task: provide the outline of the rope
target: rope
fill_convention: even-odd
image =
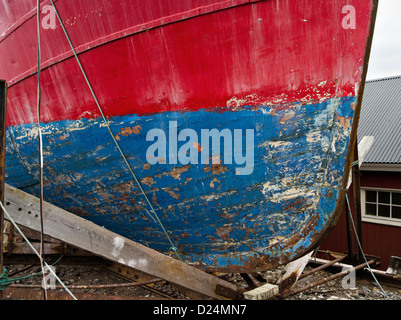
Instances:
[[[355,161],[354,160],[351,164],[351,167],[353,167],[357,165],[359,165],[359,159]]]
[[[3,271],[1,275],[0,276],[0,291],[2,291],[6,289],[11,283],[11,280],[9,280],[8,275],[7,269],[4,267],[3,266]]]
[[[26,237],[12,218],[7,211],[4,206],[2,202],[0,200],[0,205],[8,219],[13,225],[21,235],[23,238],[31,248],[36,255],[41,259],[40,255],[31,243]],[[44,261],[43,262],[44,264],[47,268],[52,274],[55,278],[71,296],[74,300],[78,300],[77,299],[73,294],[65,285],[59,278],[50,266]]]
[[[5,289],[14,282],[20,281],[34,276],[42,274],[42,271],[29,275],[23,277],[15,278],[12,279],[8,278],[8,272],[6,268],[4,266],[3,268],[3,273],[0,277],[0,291]]]
[[[177,248],[172,241],[155,211],[149,199],[139,181],[127,159],[120,147],[116,139],[113,134],[109,123],[107,119],[104,114],[99,102],[95,94],[83,68],[78,57],[74,47],[70,39],[62,21],[55,6],[53,1],[51,0],[50,1],[55,11],[57,17],[60,23],[65,35],[80,69],[88,86],[96,104],[99,110],[109,132],[126,165],[137,184],[144,197],[150,208],[153,216],[146,211],[150,217],[158,222],[166,237],[170,243],[172,249],[175,253],[179,260],[183,262]]]
[[[37,106],[38,128],[38,137],[39,139],[38,152],[40,167],[40,180],[40,223],[41,227],[40,248],[40,260],[43,276],[44,278],[44,269],[43,260],[45,259],[44,252],[44,241],[43,218],[43,144],[41,126],[40,120],[41,108],[41,86],[40,82],[41,66],[41,57],[40,34],[40,0],[37,0],[37,77],[38,81],[37,92]],[[47,300],[47,289],[45,283],[44,288],[44,299]]]
[[[351,212],[350,204],[349,201],[348,197],[348,193],[346,191],[346,200],[349,212],[350,212],[350,216],[355,236],[359,247],[367,266],[367,267],[369,270],[376,283],[379,287],[383,293],[385,297],[389,300],[391,300],[391,299],[387,294],[378,281],[373,272],[369,264],[363,251],[362,246],[359,239],[356,229]]]
[[[31,274],[26,276],[15,278],[10,279],[8,276],[8,272],[6,268],[4,266],[3,268],[3,272],[1,276],[0,277],[0,291],[4,290],[10,285],[14,282],[16,282],[29,278],[42,274],[44,273],[42,271]],[[61,259],[63,257],[62,255],[59,259],[52,264],[53,265],[57,264]]]

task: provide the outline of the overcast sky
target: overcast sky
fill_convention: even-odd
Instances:
[[[401,75],[401,0],[379,0],[379,3],[373,40],[368,70],[367,79],[368,80],[376,79],[396,75]]]

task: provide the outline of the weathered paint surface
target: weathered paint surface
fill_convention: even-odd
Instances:
[[[88,1],[81,3],[71,0],[56,2],[57,6],[116,138],[169,234],[186,261],[221,270],[244,271],[273,267],[301,255],[315,244],[335,217],[337,202],[342,193],[341,188],[362,71],[372,7],[371,1],[296,1],[238,1],[239,7],[228,1],[204,1],[202,7],[191,2],[149,1]],[[171,252],[170,245],[160,227],[147,213],[149,207],[114,144],[68,47],[58,23],[56,29],[43,31],[42,114],[45,155],[45,199],[120,234],[164,252]],[[7,27],[7,17],[0,26],[0,70],[10,84],[9,99],[6,182],[33,194],[38,194],[38,171],[36,115],[35,40],[33,14],[20,19],[21,27]],[[145,152],[152,143],[145,139],[151,129],[167,130],[170,122],[176,123],[178,131],[189,127],[201,136],[201,129],[254,130],[254,166],[251,175],[237,175],[238,164],[173,164],[167,152],[166,164],[149,165]],[[341,23],[344,16],[342,9],[347,3],[355,6],[358,29],[344,29]],[[16,15],[23,7],[14,3],[7,8]],[[203,146],[196,144],[192,146],[199,154]]]
[[[181,113],[172,112],[148,116],[135,116],[115,117],[111,119],[112,129],[119,137],[119,143],[157,211],[165,227],[174,238],[179,250],[189,261],[198,262],[201,255],[203,263],[224,266],[228,264],[239,265],[245,263],[246,257],[231,257],[228,252],[258,253],[267,255],[276,261],[282,255],[285,241],[299,235],[300,227],[319,217],[309,232],[323,230],[335,207],[347,149],[349,129],[344,130],[337,118],[346,114],[351,118],[354,98],[342,98],[315,104],[294,104],[288,109],[273,111],[272,107],[244,108],[236,111],[216,112],[211,116],[211,110]],[[159,225],[145,214],[149,209],[142,194],[130,175],[101,118],[92,120],[66,121],[47,123],[43,127],[46,170],[45,197],[61,207],[84,216],[102,226],[157,249],[169,252],[169,244]],[[200,134],[200,129],[254,129],[254,169],[251,175],[235,175],[237,163],[219,165],[197,164],[180,165],[164,164],[148,165],[145,150],[153,143],[146,140],[146,135],[152,128],[167,127],[171,120],[177,121],[178,129],[193,128]],[[20,176],[7,174],[7,182],[32,194],[38,194],[37,173],[37,128],[32,124],[9,127],[7,156],[9,172],[30,172],[31,174]],[[305,233],[294,246],[288,247],[289,253],[309,247],[314,239],[313,234]],[[131,128],[140,128],[136,133],[121,135]],[[23,164],[18,157],[18,153],[26,155]],[[291,117],[283,123],[282,119],[290,113]],[[33,182],[26,187],[27,177]]]

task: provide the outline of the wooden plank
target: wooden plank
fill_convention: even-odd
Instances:
[[[358,166],[359,167],[361,166],[374,141],[374,137],[372,136],[364,136],[358,145],[358,156],[357,158],[359,159]],[[349,174],[348,182],[347,184],[347,188],[348,190],[352,182],[352,170]]]
[[[364,136],[357,146],[354,150],[354,157],[353,161],[358,161],[358,163],[353,166],[350,172],[347,187],[347,191],[354,180],[353,189],[354,194],[355,210],[357,219],[356,224],[358,228],[358,237],[362,244],[362,236],[361,221],[360,194],[360,188],[359,169],[362,164],[374,141],[374,136]],[[352,212],[349,212],[348,206],[346,205],[347,226],[348,244],[348,254],[352,261],[355,263],[353,236],[352,235]],[[359,246],[357,246],[357,255],[356,260],[359,261],[360,260],[361,252]]]
[[[363,247],[362,234],[362,227],[361,210],[360,187],[360,176],[359,165],[354,165],[352,168],[353,190],[354,206],[354,210],[356,230],[357,235],[359,242],[357,246],[357,255],[356,259],[357,263],[362,262],[362,252],[361,248]],[[352,161],[355,162],[359,160],[358,155],[358,148],[355,144],[354,156]]]
[[[292,291],[290,291],[280,295],[281,298],[285,299],[288,297],[299,293],[317,286],[335,279],[346,276],[347,275],[352,272],[354,272],[363,268],[367,265],[375,264],[375,260],[371,260],[363,263],[359,265],[354,267],[350,265],[350,268],[338,273],[328,277],[319,280],[296,289]]]
[[[7,89],[7,84],[5,80],[0,80],[0,201],[4,204],[5,184],[5,161],[6,129],[6,111]],[[4,216],[3,211],[4,210],[0,209],[0,275],[3,271],[3,238],[4,220]],[[0,299],[2,299],[2,293],[0,290]]]
[[[303,271],[305,267],[308,263],[313,253],[313,251],[312,251],[307,254],[287,264],[285,268],[285,272],[280,278],[278,282],[279,284],[280,289],[280,293],[282,293],[291,290],[297,281]]]
[[[7,242],[7,245],[10,241],[13,243],[17,243],[24,242],[24,239],[14,227],[12,223],[6,220],[4,223],[4,235],[2,235],[5,236],[4,246]],[[29,240],[34,240],[40,241],[41,237],[41,236],[40,232],[21,226],[19,226],[20,229]],[[44,241],[50,243],[63,243],[59,240],[51,237],[47,235],[44,235]],[[7,235],[8,237],[11,240],[7,240]]]
[[[386,271],[386,274],[390,274],[394,275],[401,274],[401,258],[396,256],[391,256],[389,265]]]
[[[113,262],[109,260],[105,260],[105,263],[102,264],[102,267],[107,270],[130,280],[137,281],[144,281],[155,278],[154,277],[141,271]],[[173,287],[173,288],[192,300],[206,300],[210,299],[209,297],[196,291],[192,290],[170,282],[169,285]],[[149,290],[153,291],[152,284],[146,286]]]
[[[53,243],[45,243],[43,244],[44,248],[44,251],[46,255],[53,254],[64,254],[65,250],[65,245],[60,243],[61,244]],[[12,246],[12,251],[10,252],[7,247],[7,250],[4,251],[8,254],[32,254],[32,249],[24,242],[20,243],[14,243]],[[32,242],[33,247],[39,252],[41,246],[41,242]]]
[[[45,230],[47,235],[74,246],[105,258],[147,273],[151,275],[199,292],[207,296],[218,299],[222,299],[226,297],[236,298],[238,291],[237,286],[224,280],[220,279],[193,267],[119,235],[44,201],[43,211]],[[40,231],[39,199],[31,195],[6,184],[5,202],[7,212],[16,223],[34,230]]]
[[[279,286],[273,284],[267,283],[263,285],[252,290],[245,292],[244,293],[244,298],[248,300],[266,300],[270,298],[279,293]]]
[[[347,224],[346,222],[347,238],[348,256],[352,262],[352,264],[355,264],[354,246],[353,231],[352,222],[353,216],[352,218],[352,213],[350,210],[348,205],[346,203],[345,205],[345,209]]]

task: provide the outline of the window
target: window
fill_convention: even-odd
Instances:
[[[364,221],[388,224],[393,225],[397,225],[401,226],[401,190],[381,189],[367,189],[361,189],[362,220]]]

